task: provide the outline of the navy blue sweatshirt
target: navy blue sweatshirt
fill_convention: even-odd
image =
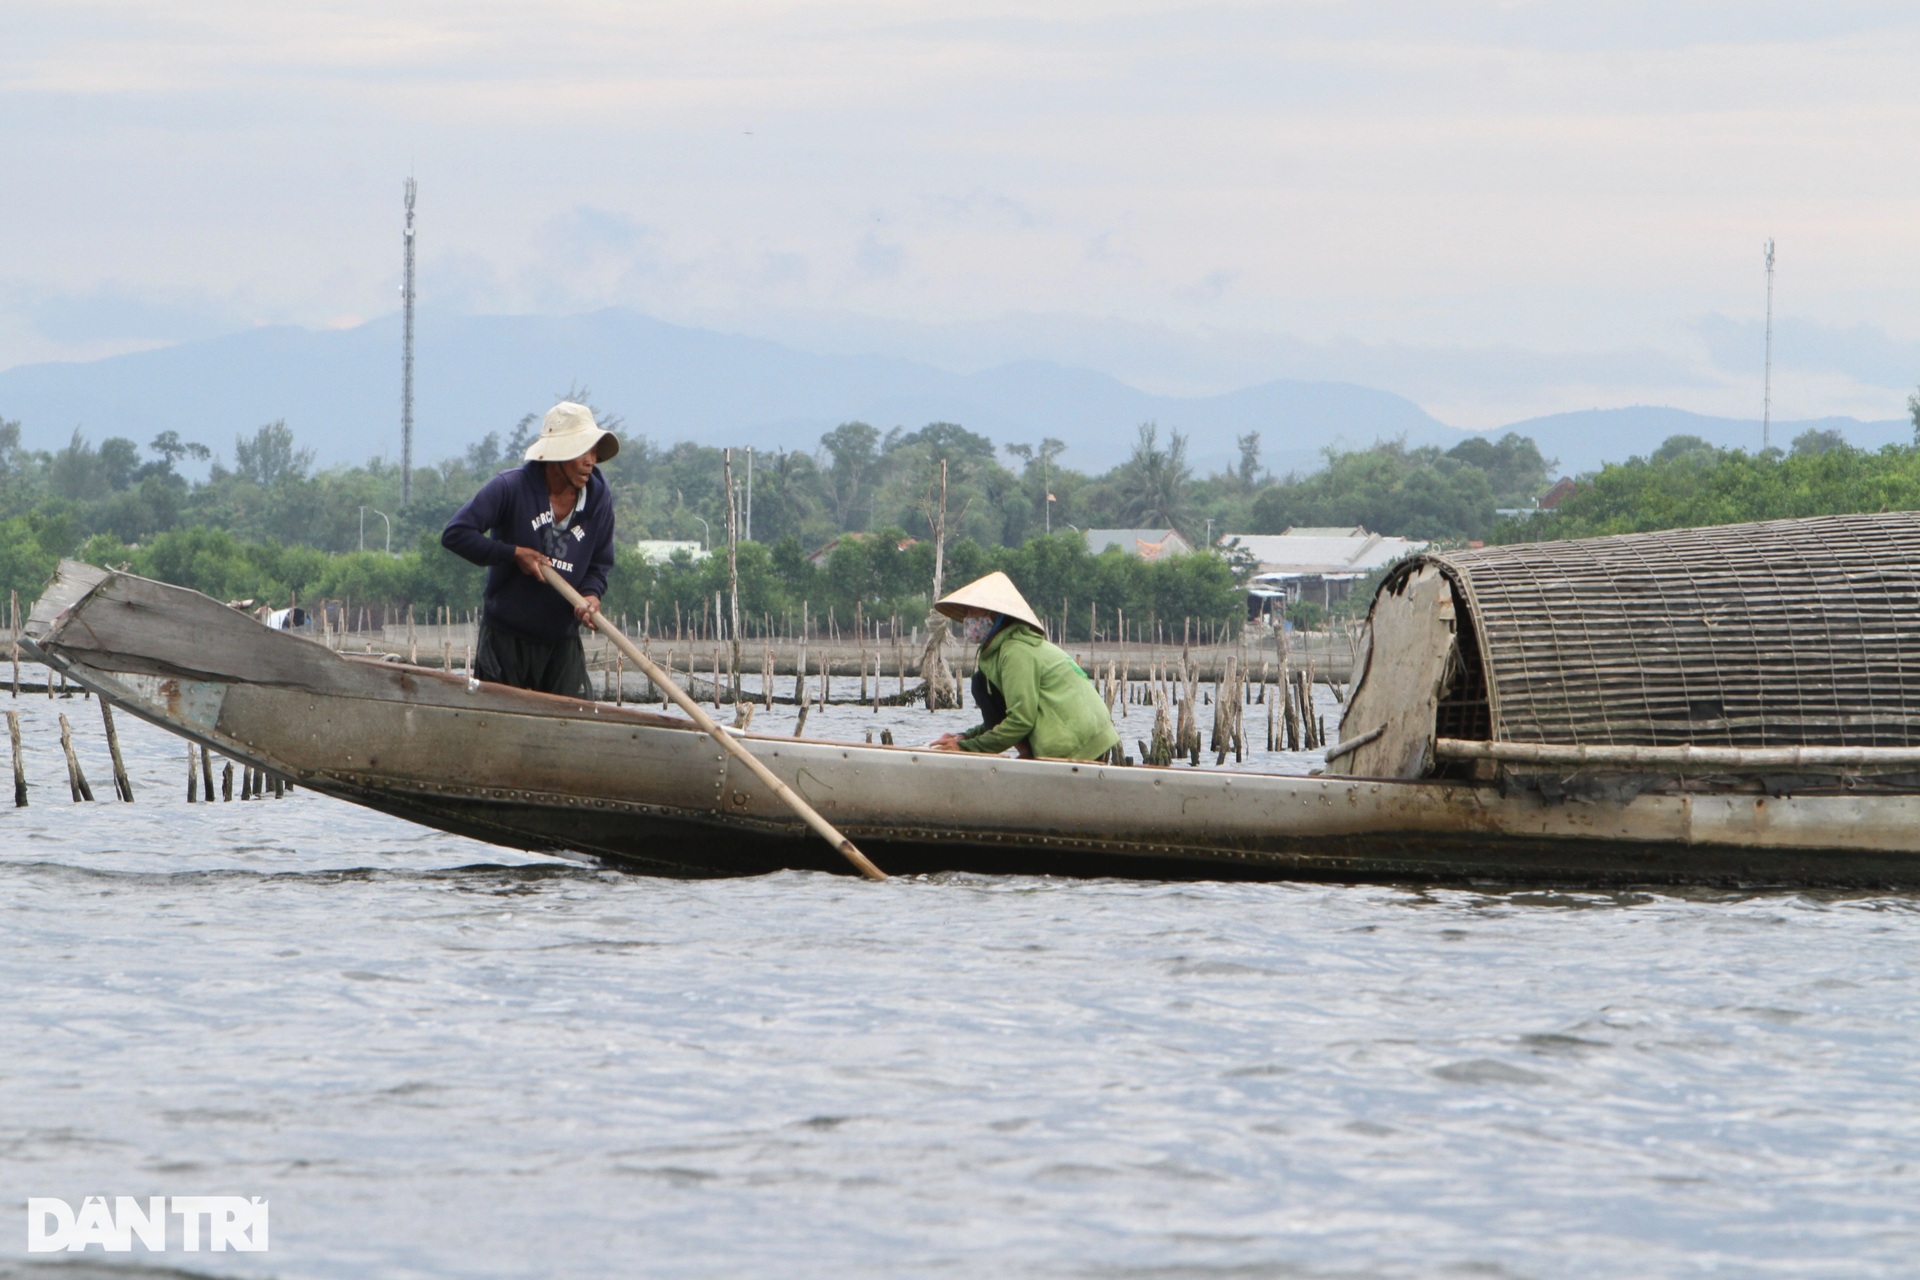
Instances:
[[[484,596],[484,618],[488,624],[537,642],[556,643],[579,634],[571,607],[546,581],[523,574],[514,563],[514,547],[526,546],[546,554],[541,529],[552,522],[551,503],[546,484],[545,462],[530,462],[494,476],[449,522],[442,535],[443,547],[489,570]],[[614,514],[609,485],[597,466],[590,475],[582,504],[564,538],[572,553],[553,558],[558,572],[583,595],[603,596],[614,561]]]

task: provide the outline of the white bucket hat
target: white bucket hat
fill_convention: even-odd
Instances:
[[[599,427],[590,409],[575,402],[563,401],[548,411],[544,418],[541,434],[525,452],[526,461],[563,462],[577,458],[598,446],[597,461],[604,463],[618,454],[619,442],[613,433]]]
[[[935,609],[949,618],[957,620],[963,617],[961,608],[974,608],[1005,615],[1028,624],[1044,633],[1044,627],[1030,606],[1005,573],[996,571],[958,589],[935,603]]]

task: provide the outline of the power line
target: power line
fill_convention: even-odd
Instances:
[[[404,188],[405,215],[404,244],[402,395],[402,505],[410,503],[413,418],[414,314],[415,306],[415,243],[414,214],[416,187],[415,179],[409,175]]]

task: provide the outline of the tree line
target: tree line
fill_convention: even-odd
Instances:
[[[743,614],[770,617],[800,609],[912,614],[928,597],[941,466],[945,463],[948,581],[1004,567],[1043,609],[1070,614],[1123,609],[1139,618],[1237,616],[1246,567],[1212,554],[1161,563],[1089,555],[1079,531],[1091,527],[1178,528],[1198,545],[1204,532],[1278,533],[1290,525],[1364,523],[1381,531],[1457,541],[1489,535],[1501,506],[1524,505],[1545,483],[1549,466],[1528,438],[1471,439],[1447,450],[1388,442],[1357,451],[1329,450],[1322,470],[1276,477],[1261,463],[1261,433],[1240,436],[1234,464],[1211,476],[1196,476],[1184,434],[1143,423],[1110,470],[1094,474],[1061,465],[1058,439],[1001,445],[956,423],[933,423],[912,431],[848,422],[822,435],[815,449],[756,451],[752,466],[752,540],[742,547]],[[167,431],[143,447],[120,435],[94,443],[78,430],[59,451],[25,449],[17,422],[0,422],[0,562],[0,587],[33,597],[60,555],[76,554],[230,598],[283,603],[293,594],[431,609],[474,606],[479,573],[437,545],[445,521],[495,472],[517,464],[540,424],[532,412],[448,459],[414,469],[411,501],[401,503],[399,467],[385,460],[321,469],[285,422],[271,422],[234,439],[230,455]],[[713,561],[648,564],[631,550],[636,539],[721,541],[726,507],[720,448],[684,441],[665,445],[626,430],[618,415],[596,407],[597,418],[622,436],[622,452],[604,467],[615,494],[622,552],[609,609],[687,611],[715,590]],[[854,533],[817,567],[807,553]],[[744,478],[746,458],[736,450],[735,479]]]
[[[1582,476],[1556,510],[1506,521],[1496,532],[1496,540],[1509,543],[1800,517],[1920,508],[1920,443],[1865,450],[1850,446],[1837,431],[1813,430],[1794,438],[1790,448],[1756,452],[1719,448],[1692,434],[1671,436],[1653,453]],[[1920,404],[1914,405],[1916,436],[1920,439]]]
[[[754,460],[753,535],[739,550],[743,616],[749,629],[798,617],[920,617],[931,591],[939,464],[947,463],[948,582],[1003,568],[1072,637],[1121,610],[1137,620],[1237,618],[1247,566],[1213,554],[1150,563],[1116,552],[1092,556],[1078,530],[1087,527],[1164,527],[1272,534],[1292,525],[1352,525],[1455,545],[1474,539],[1511,542],[1920,506],[1920,444],[1861,451],[1832,431],[1806,431],[1785,450],[1720,449],[1695,436],[1674,436],[1652,453],[1581,476],[1556,511],[1505,519],[1499,508],[1526,508],[1549,480],[1551,464],[1526,437],[1470,438],[1448,450],[1385,442],[1360,450],[1328,450],[1319,469],[1275,478],[1260,463],[1258,433],[1242,436],[1236,465],[1213,476],[1195,477],[1183,435],[1142,424],[1124,458],[1098,475],[1060,466],[1058,440],[1002,447],[956,424],[934,423],[911,433],[849,422],[823,435],[816,450],[759,452]],[[401,504],[398,468],[384,461],[319,470],[284,422],[269,423],[234,440],[230,460],[168,431],[141,448],[122,436],[92,444],[79,432],[58,452],[24,449],[18,424],[0,419],[0,587],[31,601],[63,554],[198,588],[222,599],[337,599],[390,608],[470,610],[478,601],[480,572],[438,547],[443,522],[494,472],[516,464],[539,424],[530,413],[508,431],[483,436],[460,456],[415,470],[413,501]],[[622,431],[623,452],[606,467],[619,505],[621,548],[607,607],[635,618],[702,617],[725,586],[724,556],[651,564],[633,550],[636,538],[722,541],[725,519],[720,449],[687,441],[665,446]],[[808,553],[840,539],[820,565]]]

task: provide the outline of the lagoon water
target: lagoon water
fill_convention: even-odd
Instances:
[[[815,873],[693,883],[648,879],[482,846],[299,791],[280,801],[187,806],[179,741],[121,716],[136,803],[69,804],[53,715],[67,711],[97,795],[111,795],[95,703],[22,697],[33,805],[0,811],[0,1206],[0,1276],[557,1277],[864,1276],[1906,1276],[1920,1269],[1920,898],[1873,894],[1603,893],[939,877],[870,884]],[[167,1253],[52,1261],[24,1252],[28,1196],[265,1195],[272,1205],[269,1253]],[[815,711],[809,731],[857,738],[884,723],[914,742],[943,726],[921,712]]]

